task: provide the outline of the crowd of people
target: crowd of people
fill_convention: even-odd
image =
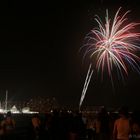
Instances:
[[[84,114],[78,111],[71,112],[54,110],[53,112],[44,114],[44,118],[40,117],[40,114],[35,114],[31,117],[29,126],[28,133],[25,139],[34,140],[140,140],[140,113],[138,112],[128,113],[128,109],[126,107],[122,107],[119,111],[118,113],[109,112],[104,108],[101,109],[98,113],[94,115]],[[17,139],[16,134],[14,131],[16,131],[16,123],[12,116],[12,115],[9,111],[3,119],[1,119],[0,126],[0,139],[3,140],[8,140]]]

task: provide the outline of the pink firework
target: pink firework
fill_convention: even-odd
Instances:
[[[127,75],[128,71],[127,64],[130,64],[134,69],[139,70],[139,66],[138,66],[137,62],[140,58],[134,53],[140,48],[136,42],[138,41],[140,34],[140,33],[134,32],[135,28],[139,23],[133,23],[135,22],[128,23],[128,18],[127,20],[126,15],[130,12],[128,11],[124,14],[121,16],[119,15],[120,11],[120,7],[114,18],[112,23],[108,16],[108,12],[107,12],[105,20],[105,24],[104,26],[99,18],[100,17],[95,18],[98,24],[98,28],[91,30],[91,31],[86,37],[87,42],[84,46],[88,47],[87,48],[85,55],[90,54],[90,58],[92,59],[93,58],[96,63],[96,67],[98,71],[101,70],[102,74],[105,69],[106,66],[109,74],[110,76],[112,70],[114,64],[121,73],[123,69]]]
[[[113,67],[115,67],[117,71],[121,73],[122,76],[122,71],[124,71],[127,75],[128,73],[128,69],[127,65],[129,64],[132,68],[139,72],[140,72],[140,68],[139,67],[138,62],[140,59],[135,53],[136,53],[136,51],[140,49],[138,42],[140,35],[140,33],[134,31],[139,23],[129,22],[127,18],[126,17],[129,12],[130,11],[128,11],[122,15],[120,15],[120,9],[122,8],[119,8],[115,15],[114,19],[113,20],[109,19],[108,12],[108,10],[106,13],[105,24],[103,24],[98,16],[95,19],[98,24],[98,27],[92,30],[91,31],[85,38],[86,43],[84,45],[86,48],[85,56],[90,56],[91,61],[91,65],[93,61],[94,62],[96,66],[97,72],[101,71],[102,75],[107,68],[108,73],[112,80],[112,73]],[[80,103],[80,107],[81,105],[85,96],[93,71],[90,65],[85,82],[81,97]]]

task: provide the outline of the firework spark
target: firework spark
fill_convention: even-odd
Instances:
[[[129,64],[132,68],[139,72],[140,72],[140,68],[139,67],[138,62],[140,59],[135,53],[136,51],[140,49],[140,48],[137,43],[138,40],[140,36],[140,33],[134,31],[139,23],[131,22],[130,23],[126,17],[127,15],[130,11],[128,11],[121,16],[120,13],[121,8],[119,8],[112,22],[108,15],[108,10],[106,11],[105,26],[102,22],[98,16],[94,20],[98,23],[98,27],[94,29],[89,32],[85,38],[86,42],[84,46],[82,47],[86,47],[86,51],[84,55],[85,56],[90,56],[91,62],[95,61],[95,65],[98,72],[100,71],[103,75],[104,71],[107,69],[110,78],[111,76],[112,78],[112,72],[114,66],[117,70],[122,76],[124,71],[128,76],[128,69],[127,65]],[[88,84],[85,83],[86,87],[84,86],[83,90],[82,95],[85,95],[87,87],[88,87],[89,82],[88,80]],[[81,106],[84,97],[82,96],[81,95],[80,106]]]

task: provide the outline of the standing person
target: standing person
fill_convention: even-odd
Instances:
[[[76,111],[72,117],[70,129],[69,134],[69,140],[80,140],[85,139],[86,135],[86,127],[84,123],[82,118],[82,114]]]
[[[48,114],[45,115],[45,138],[48,140],[50,140],[51,134],[50,130],[51,128],[52,115],[48,113]]]
[[[134,111],[132,115],[131,116],[131,129],[130,140],[140,140],[140,112],[138,111]]]
[[[93,122],[92,118],[88,118],[87,123],[87,139],[90,140],[94,140],[95,136],[95,129],[94,120]]]
[[[49,139],[53,140],[57,140],[60,139],[61,140],[61,128],[60,115],[60,111],[56,109],[53,111],[53,112],[51,120],[50,129],[50,134],[51,138]]]
[[[12,115],[10,111],[8,113],[7,111],[6,118],[1,122],[1,126],[4,132],[4,137],[5,135],[6,140],[9,140],[10,138],[10,140],[14,138],[15,123],[14,118],[13,120]]]
[[[0,140],[4,140],[4,130],[2,126],[2,123],[1,123],[4,119],[4,115],[2,114],[0,114]]]
[[[104,107],[102,108],[101,109],[101,110],[99,114],[98,119],[100,125],[99,132],[99,139],[102,140],[109,140],[109,116],[107,111],[105,107]]]
[[[31,119],[32,123],[33,129],[33,136],[34,138],[32,139],[40,139],[41,123],[41,122],[39,118],[39,116],[40,115],[36,114],[32,117],[32,121]]]
[[[124,108],[121,108],[119,112],[120,118],[115,121],[113,133],[113,139],[116,140],[129,140],[130,128],[130,126],[128,116],[128,112],[127,108],[123,107]]]
[[[99,114],[100,113],[98,113],[93,123],[93,127],[95,130],[95,140],[100,140],[100,131],[101,123],[99,117],[100,119]]]

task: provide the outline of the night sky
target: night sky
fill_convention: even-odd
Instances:
[[[135,20],[136,22],[140,22],[140,15],[139,6],[136,0],[96,0],[81,2],[77,2],[67,1],[63,2],[47,1],[49,2],[41,1],[22,1],[18,0],[16,1],[10,1],[4,4],[2,7],[0,15],[0,97],[3,98],[6,88],[9,92],[9,98],[12,100],[23,100],[38,96],[47,97],[56,97],[61,105],[73,105],[78,106],[88,66],[86,62],[82,63],[82,54],[79,53],[79,49],[83,44],[83,40],[85,36],[96,24],[94,20],[94,15],[97,14],[104,20],[105,10],[107,7],[112,17],[120,6],[123,12],[130,10],[132,11],[129,15],[130,21]],[[139,101],[140,97],[139,89],[140,77],[137,73],[130,70],[129,75],[125,77],[125,83],[118,80],[114,80],[114,91],[111,85],[110,79],[106,77],[102,82],[100,77],[95,74],[92,78],[84,101],[83,106],[100,105],[104,105],[109,107],[125,105],[129,105],[131,107],[137,107],[140,103]]]

